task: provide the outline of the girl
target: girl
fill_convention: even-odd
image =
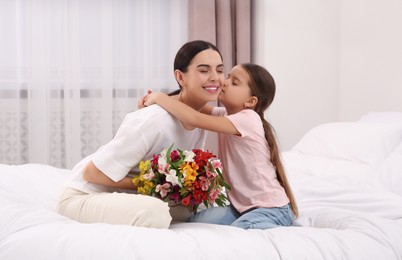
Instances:
[[[268,71],[262,67],[254,64],[241,64],[233,68],[224,83],[218,99],[225,107],[213,107],[205,106],[201,114],[188,106],[174,100],[162,93],[151,93],[144,98],[144,105],[156,103],[177,117],[183,124],[217,132],[219,137],[219,154],[222,160],[225,178],[233,189],[228,194],[231,205],[224,208],[217,207],[204,210],[190,217],[189,221],[231,225],[246,229],[265,229],[280,226],[290,226],[299,213],[281,161],[277,143],[271,126],[264,118],[264,112],[273,101],[275,93],[275,84],[274,80]]]
[[[63,215],[78,221],[88,223],[100,222],[114,224],[124,224],[136,226],[163,228],[169,227],[172,218],[167,204],[160,199],[131,193],[137,189],[132,182],[131,170],[138,171],[139,161],[148,159],[173,143],[182,149],[203,148],[205,143],[206,131],[183,125],[174,117],[158,106],[152,106],[128,114],[112,140],[92,154],[85,158],[73,168],[73,175],[60,199],[59,212]],[[172,95],[172,99],[180,103],[186,104],[196,111],[204,107],[208,102],[216,100],[221,86],[224,80],[222,58],[217,48],[210,43],[203,41],[193,41],[183,45],[177,54],[174,63],[174,74],[181,89]]]

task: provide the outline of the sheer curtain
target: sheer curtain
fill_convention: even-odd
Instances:
[[[175,53],[183,43],[187,41],[187,0],[155,0],[151,1],[133,0],[17,0],[15,1],[0,1],[0,99],[0,163],[14,164],[31,163],[44,163],[59,167],[71,168],[77,161],[94,151],[112,138],[127,112],[136,110],[137,98],[145,93],[147,89],[162,90],[172,90],[178,88],[173,76],[173,61]]]

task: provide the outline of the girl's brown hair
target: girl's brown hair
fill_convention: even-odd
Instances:
[[[275,95],[276,89],[275,81],[269,72],[264,68],[258,65],[246,63],[241,65],[241,67],[246,70],[250,78],[249,86],[251,90],[251,95],[257,97],[258,101],[254,109],[260,116],[262,121],[266,139],[270,149],[270,159],[276,170],[278,181],[283,187],[290,201],[290,206],[296,219],[298,216],[298,210],[293,193],[288,181],[284,167],[281,160],[279,148],[277,143],[274,129],[268,121],[264,117],[264,112],[272,103]]]

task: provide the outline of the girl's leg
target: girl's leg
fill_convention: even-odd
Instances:
[[[245,229],[265,229],[272,228],[280,226],[288,226],[292,225],[294,218],[293,214],[290,208],[289,204],[282,207],[274,208],[258,208],[246,213],[241,216],[235,221],[231,224],[234,226]]]
[[[229,225],[235,221],[240,215],[234,208],[230,206],[225,206],[227,207],[215,207],[206,209],[199,212],[190,216],[189,220],[187,221],[192,222],[197,222],[214,224]]]
[[[84,223],[103,223],[129,225],[143,227],[168,228],[171,221],[171,217],[169,213],[169,208],[167,204],[161,200],[152,197],[135,194],[119,193],[94,193],[88,194],[83,192],[68,188],[61,197],[59,213],[63,215],[77,221]]]

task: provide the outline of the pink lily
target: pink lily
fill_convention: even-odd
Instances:
[[[170,186],[172,186],[168,183],[164,183],[163,185],[158,184],[155,189],[155,191],[160,193],[161,197],[161,198],[165,198],[167,196],[168,192],[170,192],[171,191]]]

